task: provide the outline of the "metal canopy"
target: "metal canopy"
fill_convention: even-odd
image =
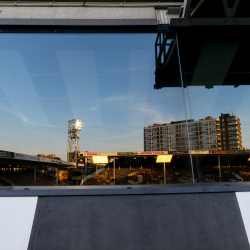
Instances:
[[[218,36],[208,32],[207,36],[199,33],[193,36],[193,33],[188,34],[180,34],[178,37],[179,50],[182,73],[183,81],[183,87],[192,86],[204,86],[207,88],[212,88],[213,86],[230,85],[237,87],[240,85],[250,85],[250,36],[245,35],[245,37],[238,35]],[[155,45],[163,48],[164,47],[169,47],[168,51],[163,58],[161,54],[161,49],[156,56],[155,84],[154,88],[159,89],[163,87],[182,87],[180,74],[180,70],[178,58],[177,44],[176,40],[172,40],[171,45],[167,45],[166,39],[161,42],[161,45]]]
[[[184,4],[183,15],[181,15],[185,18],[191,18],[189,17],[196,18],[223,18],[228,17],[226,18],[241,17],[239,18],[245,17],[249,17],[249,4],[250,4],[248,0],[184,0]]]
[[[105,32],[109,33],[114,32],[159,32],[165,35],[167,40],[175,39],[175,34],[178,33],[180,58],[184,83],[184,87],[189,86],[205,86],[210,88],[216,85],[245,85],[250,84],[250,69],[248,68],[250,55],[250,37],[246,31],[250,25],[249,0],[186,0],[182,1],[170,0],[155,2],[150,0],[121,2],[116,0],[106,1],[102,0],[87,2],[77,0],[73,1],[25,1],[21,0],[17,2],[11,1],[0,2],[0,32],[47,32],[58,33],[62,32],[69,33],[92,32],[100,33]],[[165,47],[170,45],[162,43],[155,46],[160,48],[156,53],[156,81],[155,88],[170,87],[178,87],[182,86],[180,79],[177,43],[173,41],[168,51]],[[208,53],[212,53],[209,60],[204,60]]]
[[[185,0],[184,3],[183,8],[180,13],[181,19],[177,18],[171,18],[171,26],[174,27],[201,26],[222,25],[230,26],[241,25],[250,25],[250,17],[249,13],[250,1],[248,0]]]
[[[26,26],[31,25],[35,26],[40,25],[50,26],[55,25],[60,26],[64,25],[69,26],[86,26],[90,25],[94,26],[98,25],[105,26],[119,25],[124,26],[138,25],[142,26],[146,25],[155,26],[159,24],[169,24],[173,27],[181,27],[203,25],[250,25],[250,21],[249,10],[250,4],[249,0],[167,0],[159,2],[150,0],[124,1],[111,0],[107,1],[103,0],[84,1],[74,0],[75,1],[66,0],[56,1],[40,0],[27,1],[22,0],[18,1],[0,1],[1,12],[0,19],[0,25],[15,25],[19,26],[24,25]]]
[[[170,18],[170,28],[178,34],[178,39],[179,49],[177,46],[177,40],[167,33],[163,33],[157,37],[156,44],[156,60],[155,83],[154,88],[159,89],[163,87],[182,87],[181,77],[180,72],[182,72],[183,83],[183,87],[192,86],[204,86],[208,88],[219,85],[232,85],[236,87],[240,85],[250,85],[250,36],[247,31],[250,25],[250,15],[249,10],[250,4],[250,0],[185,0],[178,18],[174,17]],[[179,66],[179,59],[181,64],[181,69]],[[178,59],[178,48],[180,57]],[[168,41],[172,41],[169,46]],[[160,41],[159,36],[163,39]],[[164,22],[163,17],[161,22]]]
[[[76,32],[145,32],[180,32],[179,28],[183,28],[201,26],[230,26],[230,27],[250,25],[249,7],[250,3],[249,0],[168,0],[158,2],[150,0],[124,1],[111,0],[107,1],[103,0],[83,1],[76,0],[72,1],[68,0],[52,1],[45,0],[41,1],[37,0],[29,1],[19,0],[21,1],[0,1],[0,32]]]

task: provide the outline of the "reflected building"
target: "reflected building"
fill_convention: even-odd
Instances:
[[[213,119],[211,116],[205,118],[198,121],[191,119],[186,122],[186,120],[180,121],[174,121],[164,124],[155,124],[152,126],[144,127],[144,151],[189,151],[189,142],[192,150],[242,150],[241,126],[239,118],[228,114],[222,114],[221,117]],[[187,133],[187,128],[188,126],[189,133]]]
[[[235,116],[228,114],[221,114],[220,119],[221,136],[222,148],[224,150],[242,150],[243,148],[242,141],[241,126],[240,119],[236,116]]]

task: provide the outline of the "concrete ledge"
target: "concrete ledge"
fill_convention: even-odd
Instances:
[[[99,19],[100,23],[106,20],[113,20],[114,22],[117,20],[137,20],[139,21],[151,19],[156,21],[156,15],[154,7],[147,7],[143,8],[139,7],[132,8],[120,7],[119,8],[115,7],[94,7],[90,8],[86,7],[69,7],[65,8],[57,7],[50,8],[52,7],[19,7],[15,8],[11,7],[0,7],[0,19],[1,23],[5,22],[5,24],[18,24],[18,23],[30,25],[44,25],[45,23],[48,25],[57,25],[57,21],[58,22],[64,23],[60,25],[65,25],[65,22],[68,21],[68,25],[75,25],[78,23],[82,23],[84,20],[89,23],[91,20],[95,21]]]
[[[213,184],[210,183],[206,184],[186,184],[180,185],[176,184],[164,185],[151,185],[121,186],[117,185],[113,186],[75,186],[61,187],[63,186],[55,187],[39,187],[33,186],[23,187],[13,186],[8,190],[0,188],[0,197],[30,196],[94,196],[103,195],[107,196],[126,195],[146,195],[169,194],[177,194],[200,193],[218,193],[239,192],[243,192],[250,191],[250,183],[245,184],[241,183],[219,183]]]

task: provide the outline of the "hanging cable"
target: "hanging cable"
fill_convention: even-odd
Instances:
[[[186,103],[184,91],[184,87],[182,75],[182,71],[180,58],[179,47],[177,33],[176,34],[177,47],[178,57],[179,65],[181,81],[182,85],[182,91],[184,106],[185,115],[187,131],[188,139],[188,141],[190,156],[191,169],[192,173],[193,183],[195,183],[194,180],[193,162],[192,160],[191,147],[189,131],[188,121],[187,120],[187,116]]]
[[[191,109],[190,98],[188,88],[187,86],[187,96],[189,107],[190,115],[191,119],[193,119]]]

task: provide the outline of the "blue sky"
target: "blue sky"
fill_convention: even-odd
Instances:
[[[185,119],[181,88],[166,88],[159,90],[153,90],[155,65],[154,56],[154,45],[157,34],[0,34],[0,102],[1,136],[0,149],[35,155],[39,153],[54,154],[66,160],[67,148],[67,121],[78,117],[85,120],[84,128],[80,133],[80,151],[143,151],[143,124],[149,125]],[[222,112],[227,113],[233,110],[239,117],[242,123],[243,145],[249,147],[249,128],[250,124],[247,111],[250,103],[249,92],[249,86],[241,86],[235,89],[231,87],[217,87],[208,90],[203,87],[190,87],[184,91],[187,102],[188,118],[199,119],[209,115],[217,118]]]

